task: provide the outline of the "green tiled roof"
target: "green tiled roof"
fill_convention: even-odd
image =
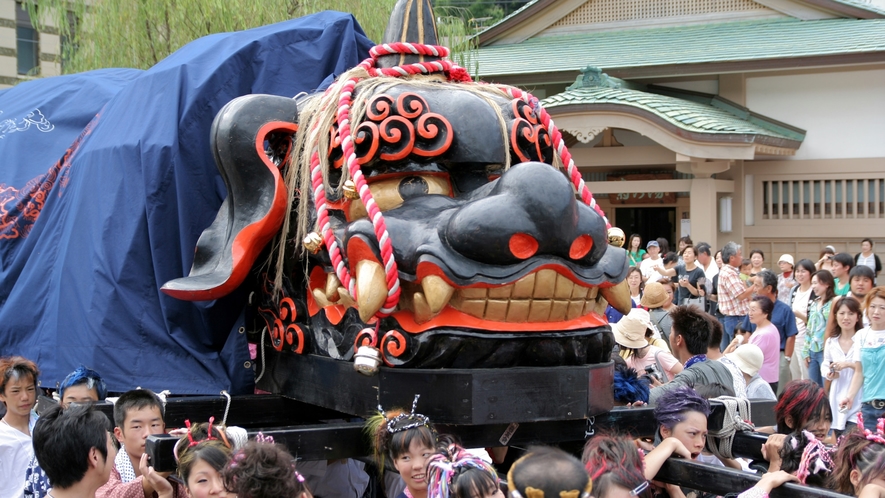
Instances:
[[[751,113],[745,109],[713,96],[705,96],[701,94],[693,94],[691,100],[626,88],[615,88],[599,86],[574,88],[547,98],[541,101],[542,105],[555,115],[555,109],[566,106],[593,104],[608,107],[613,106],[626,106],[647,112],[664,121],[687,132],[708,135],[750,135],[794,142],[802,142],[806,134]]]
[[[864,10],[878,14],[885,15],[885,9],[872,5],[869,1],[857,0],[830,0],[836,3]]]
[[[832,19],[808,21],[784,20],[748,21],[675,27],[596,32],[573,35],[535,37],[517,44],[484,46],[478,50],[479,72],[481,77],[567,71],[578,71],[589,64],[610,71],[623,68],[653,67],[665,65],[744,61],[885,52],[885,19],[858,20],[854,19]]]

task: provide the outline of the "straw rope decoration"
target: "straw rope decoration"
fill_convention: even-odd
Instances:
[[[401,291],[396,261],[384,217],[374,200],[355,153],[354,140],[350,119],[350,113],[354,89],[361,78],[353,77],[342,86],[332,85],[327,92],[340,88],[336,118],[345,164],[361,200],[365,206],[379,244],[388,290],[387,298],[376,316],[382,318],[391,314],[396,308]],[[422,62],[387,68],[375,68],[378,57],[398,54],[448,57],[450,53],[448,47],[402,42],[378,45],[370,49],[370,57],[360,63],[357,67],[365,70],[370,77],[399,77],[423,74],[443,73],[449,82],[472,82],[467,70],[446,59]],[[345,289],[355,298],[355,281],[345,263],[338,243],[331,228],[321,162],[315,149],[310,159],[311,181],[317,216],[317,225],[324,244],[328,250],[335,273]],[[512,98],[523,100],[539,113],[541,123],[547,129],[562,160],[567,166],[568,175],[581,199],[603,217],[607,229],[612,227],[586,186],[559,132],[549,115],[540,105],[537,98],[528,93],[512,87],[502,86],[497,87]]]

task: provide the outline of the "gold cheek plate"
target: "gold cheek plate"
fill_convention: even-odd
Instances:
[[[376,203],[381,211],[386,211],[400,206],[404,201],[399,192],[400,183],[407,178],[418,177],[424,180],[428,187],[427,195],[434,194],[449,196],[453,196],[451,185],[446,175],[411,174],[394,178],[382,179],[369,183],[369,188]],[[348,208],[348,220],[352,222],[358,219],[367,217],[367,210],[361,199],[357,198],[350,202]]]

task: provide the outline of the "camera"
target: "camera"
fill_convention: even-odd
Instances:
[[[660,376],[658,372],[656,367],[653,365],[647,365],[644,369],[644,370],[646,374],[645,376],[660,381]]]

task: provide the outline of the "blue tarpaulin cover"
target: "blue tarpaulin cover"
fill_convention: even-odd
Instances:
[[[111,391],[123,391],[139,386],[185,394],[217,394],[223,389],[236,393],[248,392],[254,382],[245,335],[236,332],[244,323],[245,296],[242,289],[218,301],[199,303],[179,301],[159,292],[162,283],[189,273],[198,236],[212,221],[227,193],[209,148],[210,126],[217,112],[232,99],[253,92],[289,96],[316,89],[366,58],[371,44],[350,14],[326,12],[251,30],[207,36],[185,46],[149,70],[109,69],[29,81],[0,93],[0,356],[21,355],[35,361],[42,370],[41,383],[50,388],[81,363],[103,374]]]

